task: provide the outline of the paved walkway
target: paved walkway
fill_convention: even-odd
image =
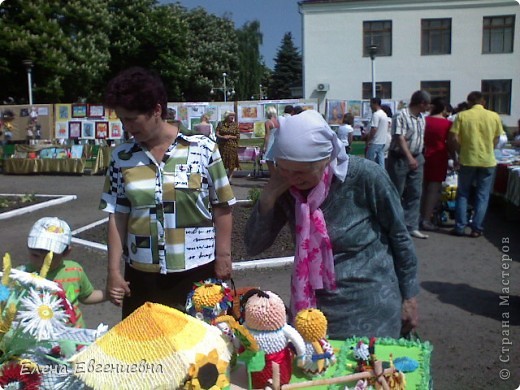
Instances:
[[[431,341],[435,347],[432,364],[435,389],[516,389],[520,384],[520,235],[519,222],[510,221],[501,208],[495,206],[489,212],[485,235],[477,239],[451,237],[443,231],[431,234],[429,240],[415,240],[420,262],[419,274],[422,290],[419,298],[421,321],[419,331],[422,338]],[[31,226],[39,217],[56,216],[68,221],[73,231],[107,217],[97,207],[104,178],[100,176],[0,176],[0,193],[76,195],[76,199],[14,218],[0,220],[0,255],[8,251],[17,265],[26,260],[26,237]],[[287,301],[290,275],[289,266],[275,269],[260,269],[235,272],[234,279],[238,286],[257,286],[274,291]],[[83,264],[93,284],[99,288],[104,288],[106,271],[106,253],[80,245],[75,245],[71,257]],[[111,326],[119,321],[120,311],[108,302],[98,305],[84,306],[83,311],[88,327],[94,327],[101,321]],[[238,199],[246,199],[249,189],[266,179],[251,179],[236,177],[233,186]],[[509,370],[512,376],[508,381],[499,379],[500,370]]]

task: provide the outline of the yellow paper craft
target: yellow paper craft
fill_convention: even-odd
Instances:
[[[215,389],[229,388],[229,379],[228,368],[231,357],[231,347],[218,328],[166,306],[147,302],[91,345],[77,354],[71,359],[75,373],[84,383],[95,389],[156,389],[193,388],[203,381],[201,375],[203,371],[212,373],[215,378],[204,378],[204,382],[214,380],[211,387]],[[201,363],[214,365],[214,369],[198,370]]]

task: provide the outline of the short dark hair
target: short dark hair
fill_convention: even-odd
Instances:
[[[378,97],[374,97],[370,99],[370,103],[373,103],[379,105],[377,106],[381,106],[381,99]]]
[[[427,104],[431,102],[430,94],[427,92],[422,90],[418,90],[412,94],[410,101],[410,106],[416,106],[420,104],[427,103]]]
[[[353,125],[354,121],[354,117],[352,113],[349,112],[344,114],[342,119],[342,123],[345,124]]]
[[[294,110],[294,107],[291,105],[286,105],[284,109],[284,113],[291,114],[293,114]]]
[[[110,108],[114,108],[121,107],[130,111],[136,111],[142,113],[151,114],[155,108],[157,104],[161,105],[162,111],[161,116],[164,120],[167,116],[167,94],[166,89],[161,79],[157,73],[140,67],[133,67],[122,71],[110,81],[106,89],[104,99],[104,105]]]
[[[386,113],[387,117],[392,118],[393,115],[391,107],[388,105],[383,105],[382,104],[381,109]]]
[[[440,97],[435,97],[431,102],[432,108],[430,112],[430,115],[436,115],[442,113],[446,108],[446,103],[444,99]]]
[[[469,93],[467,97],[467,101],[470,106],[481,103],[483,99],[483,96],[481,92],[479,91],[473,91]]]

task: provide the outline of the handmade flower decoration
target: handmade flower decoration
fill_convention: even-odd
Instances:
[[[62,366],[68,365],[67,359],[76,353],[77,345],[90,344],[94,339],[94,330],[72,328],[65,325],[70,324],[69,317],[74,314],[71,307],[59,285],[44,278],[49,269],[53,256],[51,252],[46,256],[39,274],[33,274],[12,268],[9,253],[3,256],[3,272],[1,273],[0,300],[0,388],[13,389],[66,388],[80,388],[83,384],[66,372],[61,374],[60,370],[43,375],[39,374],[38,366],[56,363]],[[70,387],[63,387],[65,383]]]
[[[9,297],[11,293],[11,290],[3,284],[0,284],[0,302],[5,303]]]
[[[68,319],[64,311],[61,310],[59,298],[56,297],[47,292],[39,293],[34,290],[29,290],[29,296],[21,299],[21,307],[18,311],[18,319],[23,330],[33,336],[39,341],[44,340],[51,340],[59,338],[60,334],[65,328],[65,324]]]
[[[227,370],[230,362],[220,359],[217,350],[213,349],[207,355],[201,354],[197,354],[195,363],[190,366],[188,373],[191,379],[187,383],[186,388],[190,390],[200,390],[202,389],[217,390],[225,388],[230,385]]]
[[[186,303],[186,311],[193,316],[209,323],[215,318],[221,315],[225,315],[233,303],[233,299],[230,288],[228,287],[226,283],[217,279],[209,279],[202,282],[195,283],[193,289],[188,295]]]
[[[27,288],[33,287],[38,289],[42,289],[49,290],[53,292],[57,292],[61,289],[58,284],[52,281],[46,279],[35,273],[31,273],[15,269],[12,269],[10,273],[10,278],[18,282],[23,286]]]
[[[10,363],[2,366],[0,373],[0,387],[4,389],[13,389],[36,390],[40,389],[41,380],[41,376],[38,372],[33,370],[29,372],[24,372],[23,367],[18,364],[14,363]]]

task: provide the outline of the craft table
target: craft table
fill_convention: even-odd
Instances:
[[[50,173],[54,173],[77,174],[82,175],[85,167],[85,159],[63,158],[65,159],[42,159],[38,158],[34,159],[22,158],[11,158],[4,160],[3,174],[29,174]]]

